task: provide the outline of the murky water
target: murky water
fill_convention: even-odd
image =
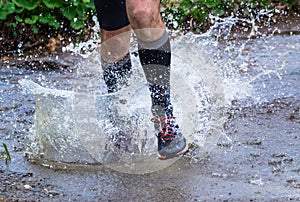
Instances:
[[[71,56],[65,59],[70,67],[62,70],[41,71],[24,68],[18,68],[10,62],[3,61],[0,72],[0,123],[0,139],[9,146],[13,158],[10,166],[1,165],[1,169],[11,172],[25,173],[29,172],[34,173],[35,177],[43,179],[42,186],[49,183],[57,200],[64,199],[93,201],[94,200],[115,200],[122,199],[138,200],[142,198],[148,201],[153,200],[244,200],[257,199],[277,200],[300,199],[299,188],[300,153],[299,146],[300,140],[299,133],[300,85],[299,81],[300,69],[300,35],[283,36],[279,35],[257,39],[230,41],[212,46],[215,41],[194,35],[187,38],[179,37],[173,41],[175,52],[175,70],[177,65],[189,65],[189,60],[184,60],[177,54],[183,39],[199,44],[214,64],[221,78],[220,82],[224,91],[224,104],[227,108],[227,120],[225,130],[217,141],[216,147],[211,148],[209,158],[204,161],[199,162],[197,158],[182,158],[170,166],[155,173],[143,175],[130,175],[114,172],[103,167],[97,170],[88,167],[72,170],[53,170],[29,163],[22,157],[25,150],[24,139],[34,122],[34,114],[36,110],[34,97],[30,94],[24,93],[18,82],[21,79],[28,79],[47,87],[62,90],[70,90],[77,78],[74,67],[79,60],[79,56]],[[202,98],[209,97],[209,91],[201,90],[201,86],[206,82],[205,77],[200,77],[202,82],[198,90],[203,93]],[[72,59],[76,61],[70,63]]]

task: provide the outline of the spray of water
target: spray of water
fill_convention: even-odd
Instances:
[[[162,169],[174,163],[178,158],[160,162],[156,156],[156,139],[151,118],[151,101],[145,77],[138,59],[133,53],[132,57],[133,63],[133,73],[128,87],[114,94],[107,94],[105,85],[102,78],[101,63],[99,49],[96,49],[78,64],[76,78],[72,84],[73,90],[61,90],[45,88],[26,80],[19,81],[23,87],[35,95],[36,107],[34,126],[29,137],[30,141],[30,156],[45,163],[55,162],[87,164],[104,164],[116,170],[133,173],[146,173]],[[171,92],[175,111],[180,127],[188,142],[196,144],[199,149],[192,156],[199,159],[204,159],[216,143],[223,122],[224,98],[222,84],[217,71],[205,55],[201,47],[193,43],[190,38],[183,36],[173,41],[173,63],[171,77]],[[117,153],[109,141],[112,132],[121,128],[126,133],[132,136],[128,151]],[[136,52],[136,43],[133,39],[131,49],[132,53]],[[115,116],[115,123],[111,127],[109,122],[110,116]],[[109,115],[111,107],[114,111],[113,115]]]
[[[104,164],[115,170],[133,173],[143,173],[156,171],[172,164],[178,158],[162,163],[152,156],[156,152],[155,143],[155,137],[148,135],[153,133],[152,125],[146,120],[150,120],[149,114],[150,100],[145,97],[149,97],[144,76],[138,59],[135,54],[131,54],[135,73],[132,77],[130,88],[125,89],[122,93],[107,95],[105,91],[105,85],[103,81],[99,49],[95,48],[99,38],[92,41],[81,43],[76,46],[66,48],[66,50],[79,54],[85,58],[78,65],[72,91],[50,90],[25,80],[20,83],[35,95],[36,105],[35,123],[30,136],[29,152],[34,159],[49,163],[58,162],[96,165]],[[221,133],[228,142],[232,140],[222,132],[222,126],[224,122],[224,112],[233,100],[249,99],[254,93],[253,83],[265,76],[275,75],[280,79],[280,71],[284,69],[285,63],[279,59],[274,62],[275,68],[271,68],[267,65],[258,65],[255,60],[248,54],[251,50],[252,37],[256,35],[263,35],[256,24],[258,19],[241,19],[230,17],[223,19],[211,16],[215,24],[209,31],[201,35],[197,35],[190,33],[183,36],[177,36],[172,42],[173,55],[172,68],[172,95],[174,99],[175,113],[180,117],[179,122],[188,141],[197,144],[199,149],[192,154],[192,160],[199,161],[206,157],[216,144]],[[137,127],[141,133],[133,134],[132,148],[138,148],[109,160],[105,159],[108,155],[103,150],[107,145],[107,131],[115,128],[107,128],[106,103],[122,103],[115,106],[119,114],[124,113],[131,118],[127,119],[131,128]],[[233,27],[237,23],[251,24],[248,36],[241,40],[232,40]],[[271,38],[265,36],[260,39],[263,46],[270,52],[273,46],[268,45],[273,42]],[[131,53],[136,52],[136,43],[133,38],[131,48]],[[263,11],[261,15],[272,17],[270,12]],[[147,140],[150,144],[144,144],[143,140]],[[257,95],[254,99],[261,99]],[[141,161],[140,154],[144,155]],[[125,100],[124,104],[119,100]]]

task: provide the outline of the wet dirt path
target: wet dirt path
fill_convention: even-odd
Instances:
[[[286,100],[279,100],[251,108],[247,108],[240,112],[231,111],[232,120],[228,122],[226,132],[231,141],[226,138],[220,140],[218,145],[212,152],[207,160],[203,162],[190,164],[189,159],[182,159],[165,170],[155,173],[143,175],[128,175],[104,169],[100,171],[52,170],[36,165],[32,165],[21,158],[17,158],[19,162],[12,161],[12,164],[17,164],[23,167],[13,169],[3,166],[1,168],[1,199],[10,199],[54,201],[172,201],[208,201],[212,200],[227,201],[251,201],[300,201],[300,195],[300,149],[299,145],[300,141],[299,131],[300,119],[299,114],[300,104],[299,99],[288,99]],[[13,155],[23,155],[14,153]]]

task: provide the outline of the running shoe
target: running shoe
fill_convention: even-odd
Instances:
[[[157,136],[158,140],[158,158],[163,160],[179,156],[187,152],[188,151],[188,147],[186,143],[186,139],[183,136],[179,129],[179,127],[177,123],[176,122],[176,118],[172,116],[168,117],[153,118],[152,120],[154,123],[156,128],[160,126],[160,131]]]

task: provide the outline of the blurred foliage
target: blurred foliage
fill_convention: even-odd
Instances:
[[[246,17],[253,16],[261,10],[266,9],[270,10],[276,8],[285,9],[289,9],[296,5],[298,5],[300,1],[298,0],[284,0],[280,1],[276,0],[269,1],[271,0],[162,0],[162,4],[164,9],[164,15],[165,19],[169,22],[169,25],[179,27],[186,29],[195,29],[197,25],[197,31],[202,31],[198,29],[205,29],[205,27],[209,26],[210,20],[209,16],[211,15],[220,17],[233,16]]]
[[[94,0],[0,0],[0,57],[2,55],[27,52],[36,49],[41,52],[48,48],[52,52],[57,49],[52,47],[58,47],[73,42],[85,40],[92,36],[92,29],[89,28],[94,24],[92,18],[95,14]],[[278,8],[282,10],[287,10],[291,8],[295,5],[300,5],[300,0],[283,0],[281,1],[275,0],[212,0],[161,0],[163,16],[169,27],[178,28],[200,32],[207,30],[212,23],[210,15],[222,17],[231,16],[245,17],[254,16],[259,10]],[[49,44],[54,40],[55,44]]]
[[[22,26],[31,26],[34,34],[39,32],[40,28],[44,25],[58,29],[65,23],[73,29],[76,30],[83,30],[85,24],[95,12],[93,0],[5,0],[7,1],[0,0],[0,21],[6,21],[8,25],[13,27]]]
[[[93,0],[0,0],[0,21],[6,21],[6,24],[13,27],[22,26],[30,26],[32,29],[34,34],[38,33],[43,25],[57,29],[62,28],[64,25],[69,26],[76,31],[81,31],[85,28],[87,23],[95,13],[95,9]],[[268,0],[196,0],[162,0],[162,5],[164,8],[164,15],[166,19],[170,21],[170,16],[172,16],[172,21],[176,22],[180,27],[192,20],[197,22],[199,26],[207,24],[209,21],[209,15],[220,16],[228,16],[234,14],[247,15],[260,9],[270,9],[277,5],[283,5],[289,7],[291,7],[300,2],[297,0],[284,0],[280,1],[276,0],[272,1]]]

